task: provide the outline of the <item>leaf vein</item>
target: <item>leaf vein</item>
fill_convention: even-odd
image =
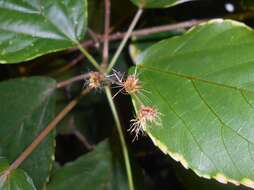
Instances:
[[[161,97],[161,99],[165,101],[168,107],[176,116],[183,124],[184,128],[188,131],[196,144],[197,144],[198,148],[200,151],[202,153],[207,157],[218,171],[220,171],[216,165],[211,158],[207,155],[203,149],[199,144],[198,141],[195,136],[192,132],[191,129],[190,129],[185,121],[178,113],[173,107],[174,106],[171,106],[169,101],[164,97],[156,87],[156,85],[152,85],[157,94]],[[147,79],[149,80],[153,83],[154,83],[152,79]]]

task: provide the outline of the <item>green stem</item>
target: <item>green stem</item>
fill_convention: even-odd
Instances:
[[[114,119],[116,123],[118,133],[119,133],[120,140],[123,152],[123,153],[126,169],[128,179],[129,187],[130,190],[134,190],[134,186],[132,172],[130,163],[129,156],[126,143],[124,137],[120,121],[115,105],[113,101],[112,94],[109,87],[107,85],[105,88],[106,95],[109,102]]]
[[[137,12],[127,32],[125,36],[117,50],[112,59],[107,69],[107,73],[109,73],[112,69],[116,63],[117,60],[126,44],[129,38],[141,16],[143,11],[144,10],[140,8]]]
[[[88,53],[90,52],[88,52],[83,48],[81,44],[77,43],[77,45],[79,49],[86,57],[92,64],[97,70],[102,71],[102,69],[96,60],[95,60],[91,54]]]
[[[139,98],[137,94],[133,93],[132,95],[133,99],[140,103],[141,106],[143,103],[140,98]]]

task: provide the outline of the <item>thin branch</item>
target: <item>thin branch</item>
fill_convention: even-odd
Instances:
[[[107,85],[105,88],[106,95],[112,112],[114,119],[116,123],[117,130],[120,138],[121,145],[122,147],[125,164],[128,180],[129,188],[130,190],[134,190],[134,186],[132,173],[129,156],[127,146],[125,141],[124,136],[121,125],[119,117],[114,103],[113,100],[112,94],[110,89]]]
[[[64,81],[62,81],[57,84],[57,88],[63,88],[75,82],[87,79],[88,77],[89,79],[89,73],[84,73],[86,74],[82,74],[69,79]]]
[[[95,147],[95,146],[90,144],[86,138],[76,127],[74,116],[72,116],[71,118],[70,116],[69,123],[69,127],[71,131],[72,134],[76,136],[76,137],[83,145],[88,151],[89,149],[89,151],[94,149]]]
[[[118,58],[126,44],[134,28],[138,22],[142,14],[143,10],[144,9],[139,9],[136,14],[128,30],[121,43],[113,57],[107,69],[107,73],[109,73],[111,71],[115,64]]]
[[[74,59],[70,62],[66,64],[62,67],[57,70],[54,71],[50,74],[54,75],[57,75],[62,73],[70,69],[80,62],[83,58],[84,59],[85,56],[82,54],[79,55]]]
[[[201,20],[194,19],[177,23],[164,25],[155,27],[147,28],[139,30],[137,30],[131,33],[132,38],[133,36],[140,37],[145,36],[149,34],[152,34],[160,32],[165,32],[179,29],[184,28],[189,28],[193,26],[197,25],[203,22],[206,22],[213,18],[209,18],[205,19],[199,19]],[[241,21],[249,18],[253,18],[254,14],[253,10],[252,12],[232,14],[229,15],[224,17],[224,18],[229,19],[233,19]],[[118,32],[109,36],[109,39],[110,41],[119,40],[123,39],[126,34],[127,33],[122,32]],[[94,46],[94,41],[92,40],[88,40],[81,43],[81,45],[85,47],[89,47]],[[97,37],[100,42],[104,42],[104,39],[102,35],[98,35]],[[68,50],[68,52],[72,52],[77,50],[77,48],[72,48]]]
[[[145,36],[162,32],[165,32],[174,30],[184,28],[189,28],[196,25],[200,24],[200,23],[208,21],[207,19],[202,19],[204,20],[191,20],[174,24],[171,24],[159,26],[148,28],[138,30],[134,31],[131,33],[131,37],[140,37]],[[127,33],[123,33],[119,32],[119,33],[112,34],[109,38],[111,40],[119,40],[123,38],[126,34]],[[99,38],[102,42],[104,40],[103,38],[99,36]]]
[[[73,131],[73,133],[84,146],[84,147],[88,149],[89,151],[94,149],[96,147],[90,144],[89,143],[85,137],[81,132],[76,129]]]
[[[134,31],[131,33],[131,37],[136,36],[136,37],[140,37],[161,32],[165,32],[180,29],[185,28],[189,28],[196,25],[200,24],[200,23],[208,21],[210,19],[203,19],[199,20],[192,20],[181,22],[174,24],[170,24],[153,27],[147,28],[142,29]],[[109,39],[110,41],[119,40],[123,39],[126,34],[126,32],[118,32],[109,36]],[[94,45],[94,41],[92,40],[87,40],[80,44],[85,47],[89,47]],[[98,35],[97,37],[100,42],[104,42],[104,38],[102,35]],[[76,48],[75,48],[68,50],[71,52],[76,50]]]
[[[82,96],[83,96],[90,92],[91,89],[89,88],[85,89],[84,89],[81,94],[70,102],[69,103],[53,120],[35,139],[34,140],[21,154],[9,167],[5,172],[7,174],[19,167],[20,165],[37,147],[45,138],[68,113],[76,106]]]
[[[109,52],[109,41],[110,25],[110,0],[105,0],[105,19],[104,23],[105,21],[104,34],[104,38],[103,55],[103,61],[102,65],[103,69],[104,67],[105,69],[108,64]]]

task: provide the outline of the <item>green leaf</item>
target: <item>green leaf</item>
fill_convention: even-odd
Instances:
[[[68,48],[78,43],[79,40],[83,38],[83,35],[86,28],[87,16],[86,6],[87,6],[86,0],[43,0],[45,1],[37,0],[32,1],[28,0],[19,1],[21,0],[0,0],[0,63],[15,63],[29,60],[47,53],[54,52]]]
[[[158,109],[161,114],[161,125],[147,127],[146,131],[157,146],[164,152],[170,155],[176,160],[181,162],[186,168],[190,168],[201,177],[213,178],[223,183],[231,182],[235,184],[241,184],[254,188],[254,127],[254,74],[254,33],[252,29],[239,22],[217,19],[193,28],[180,37],[176,37],[165,40],[151,47],[140,56],[138,62],[139,76],[144,89],[150,93],[145,93],[149,100],[140,93],[140,98],[143,104],[153,106]],[[136,110],[140,105],[136,102]]]
[[[52,96],[56,85],[55,81],[52,79],[44,77],[32,77],[25,79],[16,79],[3,82],[0,83],[0,103],[1,107],[0,112],[0,121],[1,125],[0,130],[0,157],[5,157],[12,163],[20,154],[50,122],[54,116],[55,99]],[[54,134],[50,134],[28,158],[21,166],[32,178],[37,188],[40,189],[44,186],[49,175],[50,170],[52,166],[54,151]]]
[[[77,160],[72,163],[67,164],[61,168],[57,170],[53,175],[50,183],[47,189],[50,190],[70,190],[68,189],[77,190],[84,190],[82,189],[91,190],[127,190],[128,186],[126,174],[124,164],[123,166],[118,158],[121,152],[115,154],[112,149],[112,145],[108,141],[104,141],[98,145],[94,151],[82,156]]]
[[[7,161],[5,159],[1,158],[0,159],[0,174],[4,174],[2,175],[0,175],[0,189],[3,190],[15,190],[19,189],[24,190],[36,190],[32,180],[23,170],[19,169],[12,171],[9,175],[5,175],[4,172],[8,167],[9,165]]]
[[[198,177],[193,171],[189,170],[185,170],[180,164],[175,162],[176,163],[172,163],[174,170],[174,172],[177,178],[185,190],[250,190],[250,188],[243,186],[236,186],[230,183],[226,184],[223,184],[216,181],[212,179],[213,180]]]
[[[132,42],[129,47],[129,52],[132,59],[135,64],[136,60],[143,51],[154,44],[164,39],[178,35],[183,34],[183,31],[170,31],[168,32],[161,32],[154,34],[153,34],[146,36],[138,37],[134,36],[132,40]]]
[[[140,7],[145,8],[163,8],[173,6],[184,2],[193,1],[191,0],[131,0],[134,4]]]

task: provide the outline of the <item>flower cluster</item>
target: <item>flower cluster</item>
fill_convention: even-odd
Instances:
[[[136,116],[136,118],[131,120],[132,124],[130,128],[129,129],[130,132],[135,134],[134,138],[133,140],[139,139],[138,138],[138,136],[140,133],[143,134],[145,129],[147,128],[148,124],[153,124],[160,125],[160,116],[161,114],[155,108],[148,106],[141,105],[141,106]]]
[[[101,87],[102,85],[102,83],[105,77],[104,76],[104,75],[98,72],[91,72],[89,73],[89,77],[88,86],[92,89],[96,89]]]
[[[115,86],[113,87],[119,88],[119,91],[112,97],[114,98],[117,94],[122,93],[132,95],[136,97],[140,94],[141,90],[143,90],[139,79],[136,74],[132,74],[125,77],[124,74],[120,73],[121,72],[113,71],[115,72],[111,75],[105,77],[101,73],[97,72],[91,72],[90,75],[89,79],[88,86],[93,89],[96,89],[102,86],[104,81]],[[160,125],[160,116],[161,114],[153,107],[149,106],[141,105],[139,109],[135,118],[131,120],[132,123],[129,129],[130,133],[134,133],[135,135],[133,140],[139,139],[138,138],[139,134],[144,134],[144,130],[146,129],[148,125]]]

